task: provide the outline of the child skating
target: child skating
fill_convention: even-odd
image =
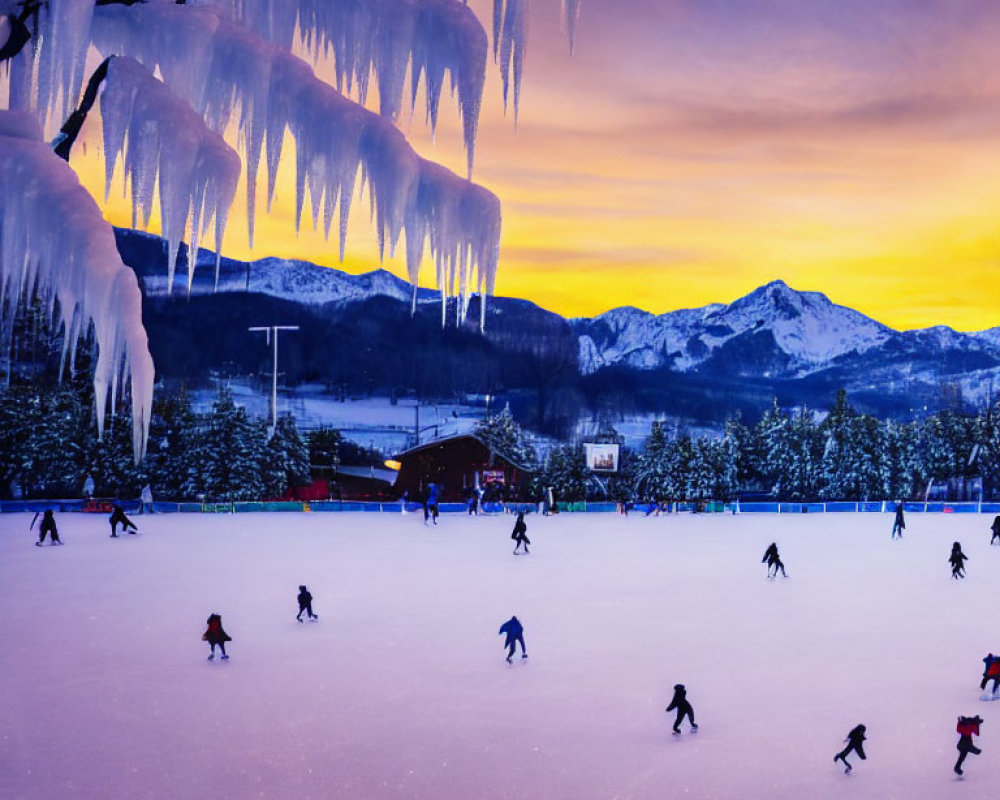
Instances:
[[[513,554],[519,554],[519,549],[523,543],[525,554],[531,553],[528,548],[530,541],[526,535],[526,524],[524,521],[524,512],[519,512],[512,532],[511,537],[515,542],[516,545]]]
[[[61,545],[63,544],[59,536],[52,509],[46,509],[43,513],[39,529],[39,538],[35,545],[42,547],[47,533],[50,537],[50,541],[52,545]]]
[[[979,736],[979,727],[983,721],[978,715],[973,717],[958,716],[957,731],[960,737],[957,747],[960,754],[953,770],[959,775],[963,775],[962,765],[969,753],[980,755],[982,751],[973,744],[973,735]]]
[[[845,759],[852,751],[856,753],[862,761],[867,759],[863,749],[863,743],[866,739],[865,733],[867,729],[865,725],[859,724],[849,732],[845,740],[848,746],[834,756],[834,764],[839,760],[843,762],[845,769],[845,774],[850,774],[852,770],[851,764]]]
[[[202,634],[202,639],[210,644],[211,651],[208,660],[213,660],[215,657],[215,649],[217,645],[221,651],[221,660],[228,660],[229,658],[225,651],[225,642],[233,640],[222,627],[221,616],[216,613],[212,613],[208,619],[206,631]]]
[[[517,644],[520,644],[521,652],[521,658],[526,659],[527,655],[523,637],[523,627],[516,616],[512,616],[510,620],[506,621],[499,629],[499,634],[505,635],[504,647],[508,649],[506,660],[509,665],[511,663]]]
[[[312,608],[312,603],[313,597],[305,585],[300,585],[297,598],[299,609],[296,619],[302,624],[303,621],[301,616],[303,612],[307,613],[308,618],[313,621],[318,620],[318,615],[314,614]]]
[[[968,559],[961,550],[961,546],[959,542],[954,542],[952,550],[949,558],[949,562],[952,567],[952,579],[966,578],[965,573],[964,562]]]
[[[688,718],[691,732],[696,732],[699,726],[695,723],[693,708],[690,703],[686,698],[686,687],[682,684],[678,684],[674,686],[674,694],[670,704],[666,707],[665,712],[669,712],[676,709],[676,718],[673,727],[673,735],[681,735],[680,725],[684,718]]]

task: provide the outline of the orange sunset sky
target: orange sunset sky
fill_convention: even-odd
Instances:
[[[655,312],[732,300],[777,277],[800,290],[816,290],[899,329],[944,324],[966,331],[1000,324],[1000,2],[975,0],[584,0],[572,58],[555,0],[534,0],[519,124],[504,114],[498,67],[488,64],[474,179],[499,195],[505,214],[497,294],[524,297],[567,316],[593,315],[617,306],[633,305]],[[258,210],[256,247],[248,249],[242,187],[231,215],[223,253],[241,259],[273,255],[310,260],[359,273],[378,267],[375,237],[363,204],[354,205],[346,263],[339,265],[335,245],[309,229],[294,233],[294,147],[289,140],[277,202],[270,215]],[[420,107],[397,122],[419,153],[464,174],[457,106],[445,97],[436,142],[432,142]],[[99,151],[99,119],[90,120],[72,163],[97,199],[103,198],[103,165]],[[113,224],[129,225],[131,205],[121,197],[119,174],[105,213]],[[491,3],[471,0],[470,5],[489,29]],[[384,266],[405,277],[399,256]],[[420,282],[434,285],[429,263]]]

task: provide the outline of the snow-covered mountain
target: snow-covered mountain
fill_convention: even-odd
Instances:
[[[944,326],[899,332],[854,310],[834,303],[821,293],[797,291],[776,280],[733,302],[655,315],[633,307],[618,308],[589,319],[566,320],[525,300],[497,297],[488,305],[485,349],[510,366],[529,352],[547,363],[531,380],[544,382],[551,371],[570,392],[592,392],[606,402],[645,411],[679,404],[689,417],[702,412],[709,397],[717,414],[739,401],[748,412],[767,405],[777,395],[785,405],[828,403],[842,387],[861,405],[879,415],[909,416],[942,401],[942,385],[959,386],[966,400],[982,404],[1000,391],[1000,327],[965,334]],[[296,307],[303,320],[325,318],[325,324],[356,324],[363,318],[370,341],[362,348],[379,364],[398,356],[400,325],[409,318],[410,284],[381,269],[358,276],[301,261],[265,258],[250,263],[222,258],[218,293],[214,292],[214,258],[203,252],[192,288],[209,320],[223,309],[232,316],[250,304],[256,316],[269,303],[282,304],[282,320]],[[116,234],[123,260],[138,272],[147,301],[162,305],[166,294],[165,246],[161,238],[121,229]],[[178,301],[187,298],[186,270],[179,269],[172,296]],[[423,308],[438,301],[438,292],[422,288],[417,294]],[[486,356],[455,355],[464,371]],[[318,347],[325,347],[330,334],[317,331]],[[375,332],[383,329],[392,345],[383,346]],[[421,348],[431,347],[432,339],[422,340]],[[236,295],[247,295],[247,300],[235,303]]]
[[[851,309],[834,304],[823,294],[815,292],[797,292],[778,279],[727,305],[713,304],[702,308],[673,311],[659,316],[630,307],[616,309],[589,320],[575,320],[575,326],[580,336],[580,369],[587,375],[606,365],[622,363],[640,369],[667,367],[680,371],[689,371],[710,360],[724,345],[747,345],[756,342],[776,347],[786,362],[787,371],[804,374],[846,353],[860,353],[886,342],[894,333],[891,329]]]
[[[221,258],[219,283],[216,291],[214,254],[202,249],[199,256],[191,291],[194,296],[217,293],[251,292],[313,305],[363,300],[370,297],[382,295],[409,302],[412,294],[411,284],[382,269],[356,275],[304,261],[267,257],[251,262]],[[124,259],[142,278],[144,293],[149,297],[163,297],[167,295],[167,274],[161,265],[164,243],[160,237],[136,231],[118,229],[116,233],[119,248],[124,254]],[[182,296],[187,296],[186,269],[178,269],[172,291]],[[427,300],[439,297],[436,292],[421,288],[418,292],[418,299]],[[182,247],[182,258],[186,260],[186,247]]]

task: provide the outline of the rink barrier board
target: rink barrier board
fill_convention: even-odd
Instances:
[[[400,513],[402,509],[401,501],[288,501],[228,502],[212,503],[156,501],[152,509],[157,513],[231,513],[286,512],[351,512]],[[894,513],[897,505],[891,501],[766,502],[736,503],[736,513],[802,514],[807,513]],[[0,501],[0,513],[35,513],[50,509],[61,512],[107,514],[104,502],[77,500],[29,500],[25,501]],[[1000,514],[1000,502],[926,502],[907,501],[903,503],[904,513]],[[705,503],[672,503],[670,513],[733,513],[735,504],[712,501]],[[557,507],[562,513],[607,513],[617,511],[618,504],[610,502],[558,502]],[[534,503],[486,503],[482,510],[488,513],[516,512],[537,513],[540,505]],[[440,503],[439,513],[468,513],[467,503]],[[140,505],[139,501],[117,501],[129,515],[138,514]],[[405,507],[408,513],[423,513],[423,504],[408,502]],[[631,507],[635,514],[645,514],[648,505],[640,503]]]

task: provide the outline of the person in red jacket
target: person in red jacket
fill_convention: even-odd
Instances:
[[[205,632],[202,636],[202,639],[210,644],[211,650],[208,660],[213,660],[215,656],[215,647],[218,646],[221,652],[221,659],[226,660],[230,658],[225,651],[225,642],[233,640],[223,629],[220,615],[216,613],[212,613],[207,621],[207,628]]]
[[[978,715],[974,717],[958,717],[957,731],[960,737],[957,747],[959,751],[959,756],[954,768],[955,772],[959,775],[963,774],[962,765],[968,754],[981,754],[981,750],[974,745],[972,735],[979,736],[979,727],[983,721]]]
[[[987,683],[992,679],[993,683],[992,693],[995,695],[1000,687],[1000,657],[996,656],[989,652],[983,660],[984,664],[984,671],[980,688],[985,691]]]

